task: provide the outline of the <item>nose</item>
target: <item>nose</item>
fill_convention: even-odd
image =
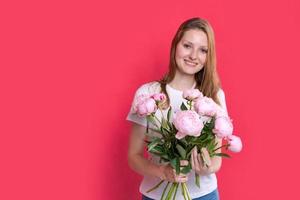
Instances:
[[[190,57],[191,60],[193,60],[197,59],[197,52],[194,50],[192,50],[189,57]]]

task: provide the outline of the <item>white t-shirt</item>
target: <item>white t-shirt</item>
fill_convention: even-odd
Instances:
[[[188,177],[187,185],[191,198],[197,198],[205,195],[213,191],[217,188],[217,178],[215,173],[208,175],[204,176],[200,176],[200,189],[195,183],[195,173],[193,169],[189,174]],[[160,83],[158,82],[152,82],[144,84],[138,88],[135,94],[130,112],[128,114],[126,119],[128,120],[146,127],[147,122],[145,117],[140,117],[133,112],[133,106],[135,103],[136,97],[142,94],[152,94],[161,92]],[[164,189],[167,183],[166,181],[153,191],[146,193],[146,191],[153,187],[161,181],[159,178],[151,176],[144,176],[143,180],[140,185],[139,191],[146,196],[153,199],[160,199]],[[173,112],[180,110],[181,103],[186,101],[182,96],[182,91],[173,88],[167,84],[166,89],[170,99],[170,104],[172,108]],[[217,95],[221,104],[221,106],[227,114],[224,90],[219,89]],[[148,159],[157,164],[159,163],[159,157],[148,152]],[[176,200],[184,200],[181,191],[181,187],[178,187],[177,196]],[[160,119],[161,117],[161,113],[156,111],[155,115]],[[167,109],[163,111],[164,116],[168,115],[167,114]]]

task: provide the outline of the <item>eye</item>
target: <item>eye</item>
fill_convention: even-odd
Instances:
[[[209,50],[203,48],[199,50],[203,53],[207,53],[208,51]]]
[[[191,46],[188,44],[184,44],[182,45],[186,48],[190,48]]]

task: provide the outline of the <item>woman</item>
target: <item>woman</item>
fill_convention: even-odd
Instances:
[[[127,117],[127,120],[132,121],[132,127],[128,153],[128,162],[130,167],[138,173],[145,176],[140,186],[140,191],[144,200],[155,199],[160,199],[165,185],[162,185],[155,190],[148,193],[146,191],[158,183],[161,179],[170,182],[186,182],[192,199],[201,200],[217,200],[219,197],[217,186],[217,179],[215,173],[221,168],[221,157],[217,156],[210,158],[211,163],[210,167],[203,167],[202,162],[196,149],[194,149],[191,158],[191,162],[193,171],[186,175],[183,174],[177,175],[169,164],[160,164],[156,156],[150,154],[149,160],[143,157],[145,142],[144,144],[145,135],[146,119],[138,117],[133,111],[133,107],[137,96],[141,94],[152,94],[162,92],[167,96],[164,113],[170,105],[174,111],[179,110],[182,102],[186,100],[182,96],[183,91],[187,89],[196,88],[200,90],[204,95],[210,97],[227,112],[224,93],[220,86],[220,84],[216,69],[216,58],[214,36],[213,29],[206,20],[198,18],[193,18],[184,22],[179,28],[172,42],[170,56],[169,71],[162,80],[148,83],[141,86],[136,92],[132,108]],[[195,185],[195,172],[200,175],[200,188]],[[179,189],[176,199],[184,199]],[[221,139],[217,139],[219,147],[222,143]],[[159,112],[157,112],[158,117],[161,117]],[[183,161],[182,165],[187,165]]]

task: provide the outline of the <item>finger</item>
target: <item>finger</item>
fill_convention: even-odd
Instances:
[[[192,156],[194,164],[193,162],[194,166],[195,170],[196,169],[198,165],[197,166],[198,161],[197,160],[197,155],[196,157],[197,153],[197,148],[196,147],[193,149]]]
[[[195,169],[193,156],[193,152],[191,155],[191,165],[192,169]]]
[[[199,164],[199,166],[204,167],[205,166],[203,162],[201,154],[198,154],[197,157],[197,161]]]
[[[204,163],[208,166],[211,166],[211,159],[209,153],[206,148],[202,148],[201,151],[203,158]]]
[[[175,177],[175,182],[187,182],[188,180],[188,178],[186,177]]]
[[[185,168],[185,167],[189,165],[189,161],[185,160],[181,160],[180,163],[180,167],[181,165],[180,170],[181,170]]]
[[[173,173],[171,174],[175,177],[177,174],[176,175],[176,170],[174,168],[172,171]]]
[[[172,175],[175,179],[175,177],[186,178],[187,176],[187,174],[181,173],[177,175],[176,172],[176,170],[173,170],[173,174]]]
[[[169,170],[171,171],[168,171],[166,178],[168,181],[173,182],[174,182],[176,175],[175,175],[173,170]]]
[[[182,177],[187,175],[180,173],[181,174],[177,174],[175,169],[173,169],[173,174],[172,175],[173,177],[177,177],[179,176]]]
[[[187,177],[187,174],[180,173],[179,175],[176,176],[183,177]]]
[[[200,167],[201,161],[200,163],[198,157],[199,153],[198,155],[197,150],[196,148],[193,153],[194,166],[196,170],[198,170],[202,167]]]
[[[181,160],[180,162],[180,166],[186,166],[190,163],[186,160]]]

